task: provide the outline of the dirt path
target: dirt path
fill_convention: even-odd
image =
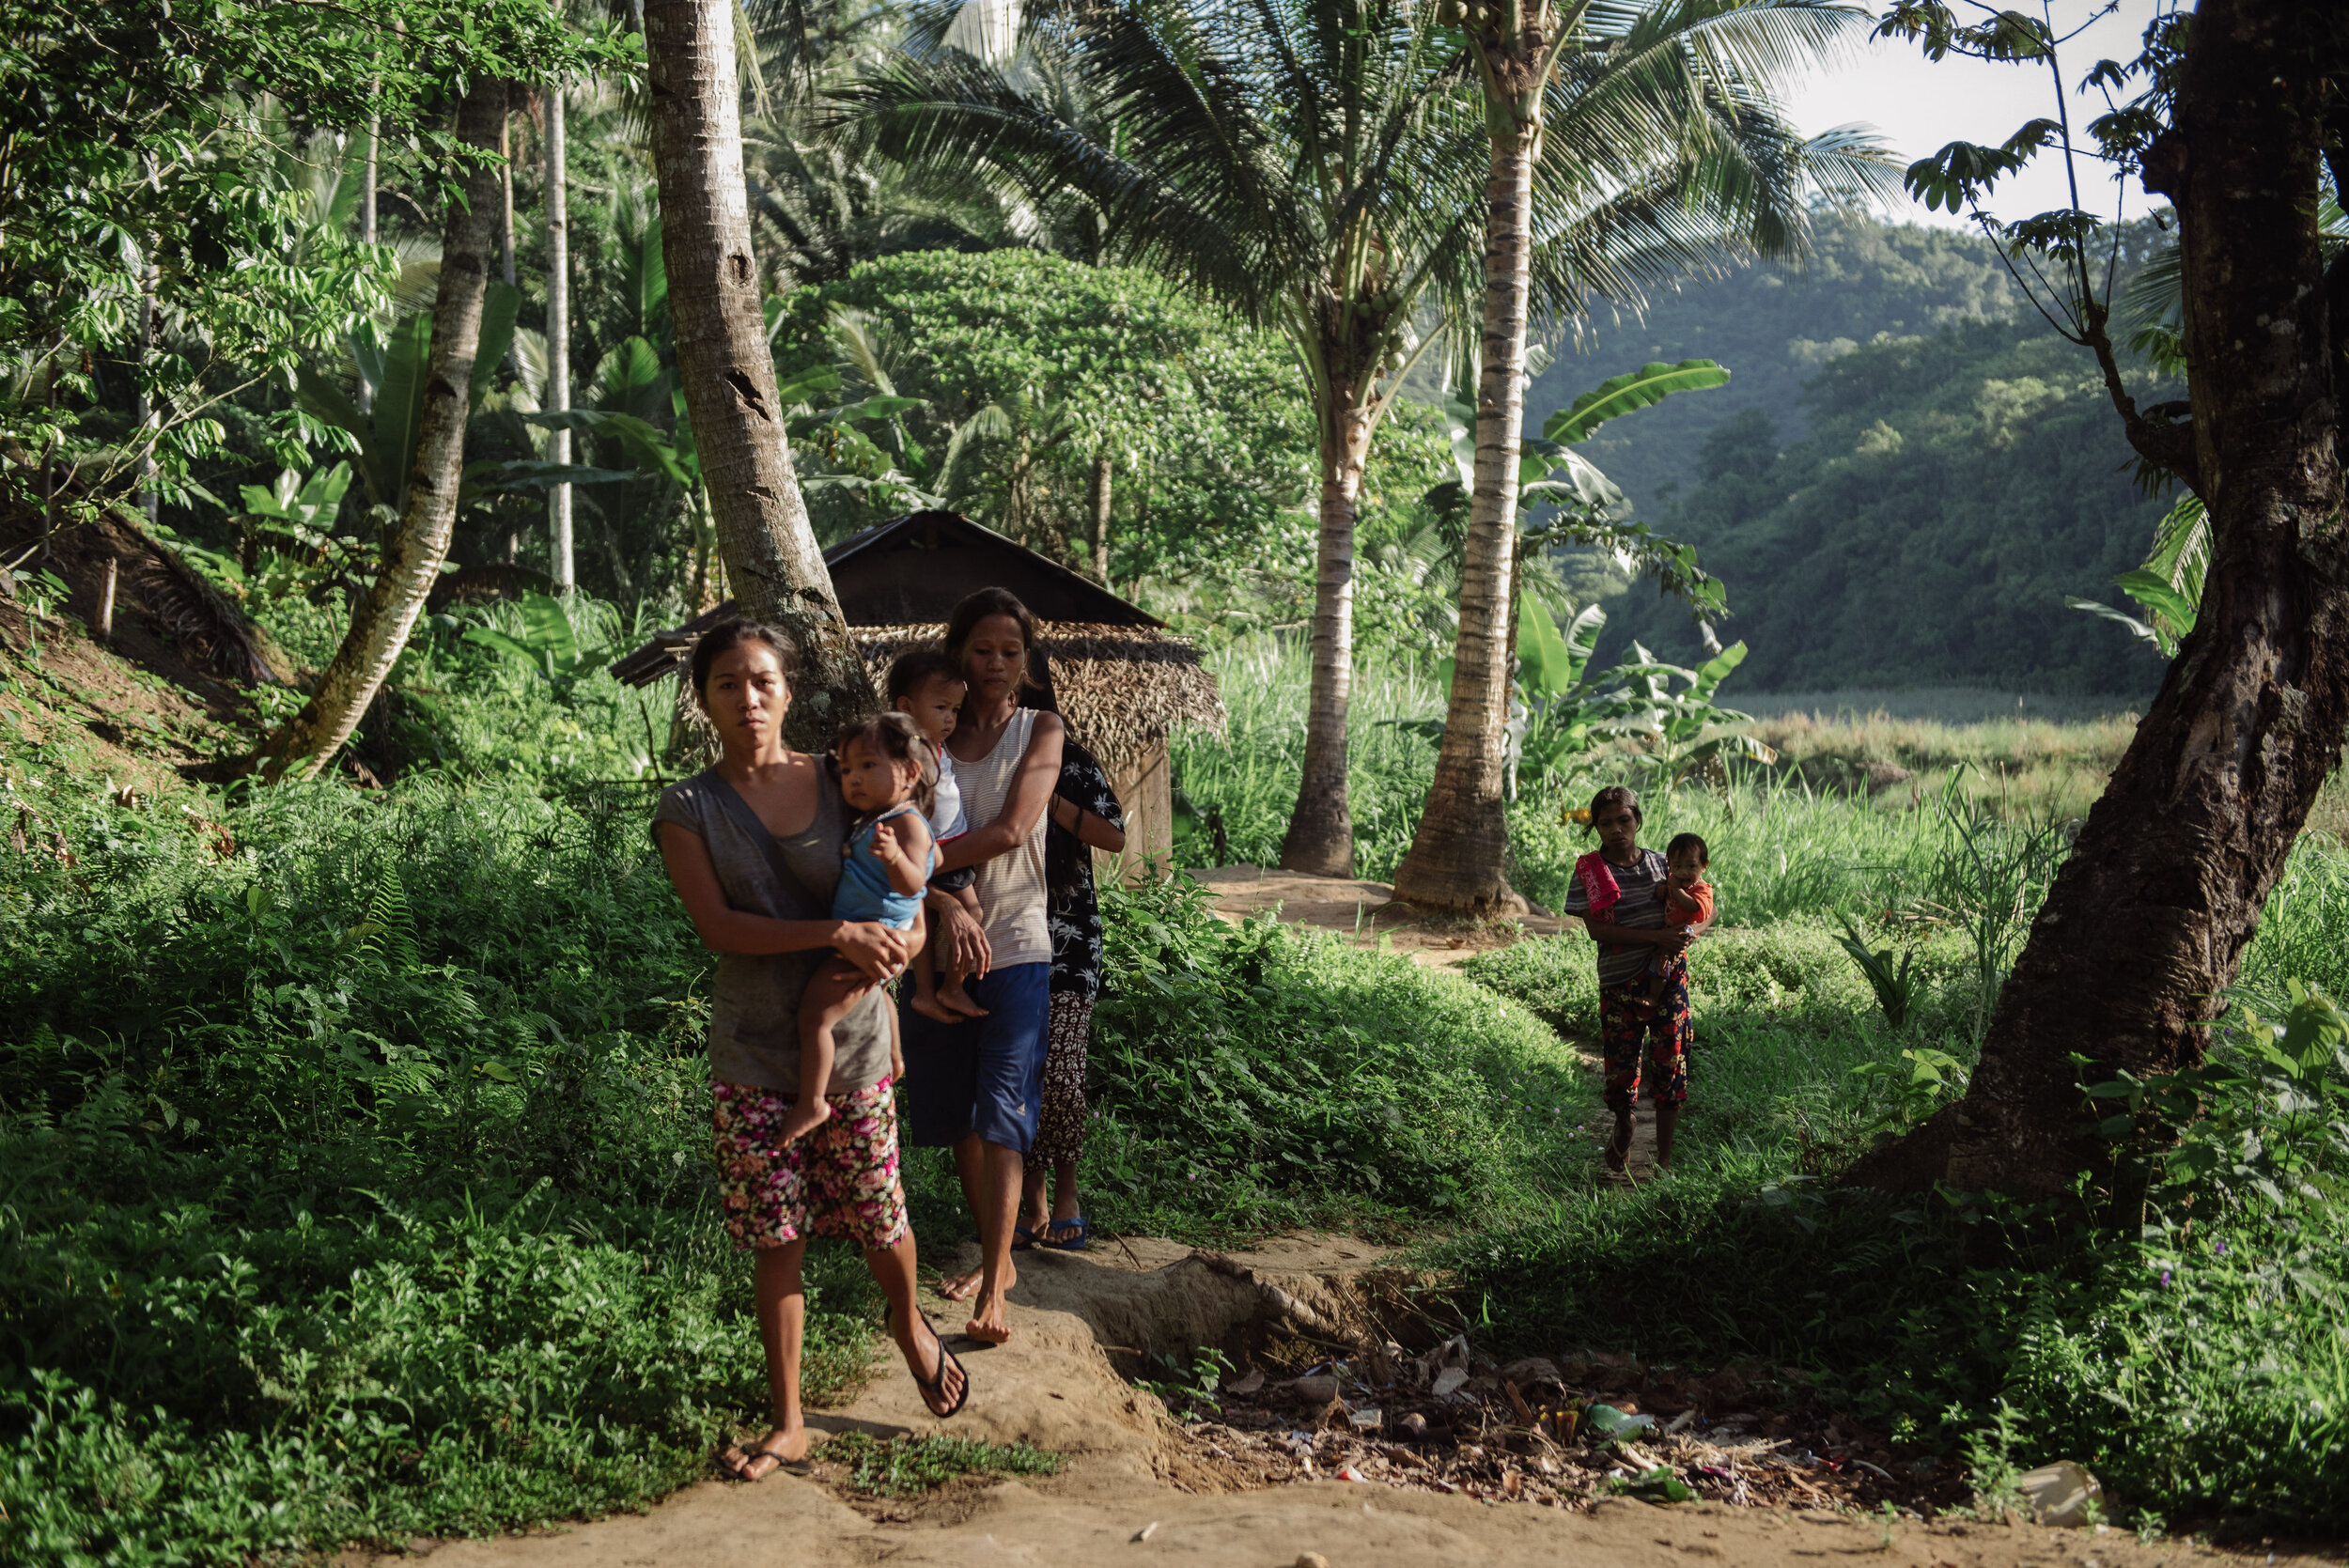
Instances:
[[[1015,1483],[966,1477],[912,1504],[858,1503],[814,1481],[779,1473],[756,1484],[701,1482],[649,1511],[536,1536],[412,1544],[406,1555],[345,1554],[345,1568],[389,1568],[397,1558],[427,1552],[443,1568],[659,1568],[1013,1563],[1094,1568],[1130,1561],[1285,1566],[1316,1552],[1330,1565],[1542,1564],[1556,1568],[1626,1568],[1702,1559],[1776,1568],[1851,1556],[1899,1568],[2147,1568],[2221,1556],[2180,1543],[2146,1549],[2125,1535],[2026,1527],[1906,1523],[1702,1503],[1664,1507],[1610,1499],[1583,1511],[1332,1480],[1238,1491],[1153,1399],[1116,1376],[1111,1355],[1214,1342],[1237,1330],[1257,1309],[1257,1287],[1175,1246],[1139,1240],[1083,1255],[1025,1255],[1012,1304],[1013,1343],[991,1350],[955,1341],[974,1382],[970,1408],[947,1424],[929,1419],[894,1358],[850,1405],[812,1418],[825,1435],[854,1429],[887,1435],[934,1431],[1049,1447],[1068,1456],[1061,1475]],[[1357,1243],[1300,1238],[1234,1257],[1262,1280],[1324,1301],[1381,1260],[1377,1250]]]
[[[1529,907],[1510,923],[1473,925],[1426,917],[1407,904],[1395,903],[1392,885],[1375,881],[1315,877],[1269,868],[1242,865],[1191,871],[1190,876],[1213,891],[1216,912],[1236,919],[1277,908],[1280,921],[1341,933],[1363,945],[1399,953],[1426,967],[1454,967],[1481,953],[1506,946],[1528,935],[1546,936],[1579,927],[1579,922]]]

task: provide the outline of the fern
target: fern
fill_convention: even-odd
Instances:
[[[380,863],[364,922],[359,928],[359,950],[372,955],[397,970],[412,970],[421,967],[422,957],[415,938],[413,919],[401,878],[391,862]]]

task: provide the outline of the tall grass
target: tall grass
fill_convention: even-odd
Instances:
[[[1227,837],[1229,863],[1274,864],[1300,780],[1311,664],[1306,649],[1291,642],[1263,637],[1236,644],[1206,656],[1220,681],[1230,722],[1223,737],[1196,730],[1176,736],[1170,748],[1177,801],[1176,856],[1180,863],[1196,867],[1216,864],[1210,821],[1221,820]],[[1357,876],[1387,878],[1408,850],[1434,772],[1435,743],[1397,723],[1441,717],[1446,696],[1430,675],[1372,659],[1357,667],[1349,706],[1348,799],[1354,825]]]

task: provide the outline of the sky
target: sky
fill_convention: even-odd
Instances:
[[[1872,123],[1896,151],[1904,166],[1956,140],[1995,146],[2033,117],[2053,117],[2054,85],[2045,64],[1991,63],[1951,54],[1939,63],[1928,62],[1917,43],[1890,40],[1868,44],[1836,68],[1822,70],[1792,94],[1793,119],[1808,134],[1855,121]],[[2087,32],[2058,49],[2066,80],[2076,84],[2099,58],[2131,61],[2139,51],[2141,34],[2161,0],[2121,0],[2110,15],[2095,17],[2105,8],[2089,0],[2052,0],[2051,12],[2060,39],[2088,23]],[[2069,205],[2061,157],[2046,150],[2020,175],[1999,182],[1987,208],[2006,221]],[[2108,174],[2091,159],[2080,162],[2081,204],[2109,217],[2118,190]],[[1971,227],[1969,219],[1907,202],[1895,219]],[[2105,108],[2100,93],[2070,100],[2075,135]],[[2149,200],[2132,180],[2126,194],[2128,217],[2142,216]],[[1983,11],[1959,0],[1962,20],[1976,20]],[[2000,0],[2003,6],[2031,11],[2030,0]]]

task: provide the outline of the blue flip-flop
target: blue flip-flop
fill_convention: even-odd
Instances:
[[[1045,1233],[1037,1241],[1037,1245],[1050,1250],[1072,1251],[1088,1250],[1089,1221],[1082,1214],[1066,1220],[1055,1219],[1048,1222]],[[1074,1228],[1074,1236],[1055,1240],[1052,1232]]]
[[[1014,1251],[1031,1250],[1040,1244],[1046,1244],[1040,1233],[1014,1220],[1014,1238],[1010,1250]]]

